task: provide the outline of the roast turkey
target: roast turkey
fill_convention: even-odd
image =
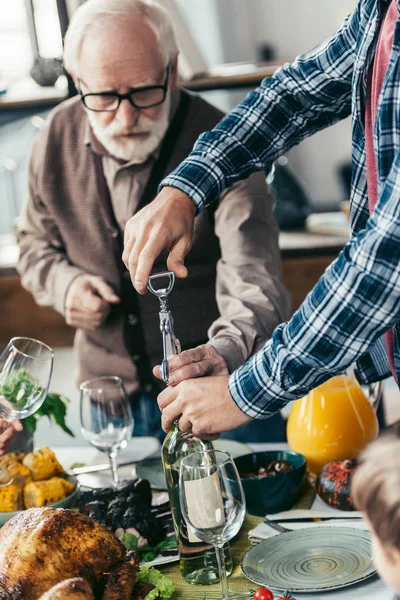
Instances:
[[[115,536],[99,523],[72,510],[45,508],[32,508],[22,512],[10,520],[0,531],[0,600],[37,600],[57,584],[69,578],[82,577],[91,586],[123,558],[125,554],[125,548]]]
[[[91,587],[86,581],[81,578],[71,578],[73,579],[68,579],[54,586],[39,599],[41,600],[94,600],[94,596]]]

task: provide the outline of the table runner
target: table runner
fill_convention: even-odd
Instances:
[[[257,589],[258,586],[247,579],[244,575],[241,568],[241,562],[244,555],[250,548],[251,544],[248,538],[248,532],[262,522],[262,517],[258,517],[247,514],[241,530],[237,537],[230,543],[231,551],[234,567],[232,574],[229,578],[229,587],[232,592],[237,592]],[[168,565],[158,566],[161,571],[173,581],[175,587],[174,600],[215,600],[220,598],[220,591],[219,584],[207,586],[187,584],[181,577],[179,569],[179,563],[177,562]],[[312,503],[315,492],[314,488],[306,481],[300,498],[293,508],[298,509],[309,509]]]

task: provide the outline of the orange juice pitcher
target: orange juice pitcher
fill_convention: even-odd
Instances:
[[[356,380],[347,375],[340,375],[332,378],[316,388],[303,398],[295,402],[288,420],[287,429],[287,438],[291,449],[304,455],[307,460],[308,470],[316,476],[324,465],[334,460],[356,458],[364,447],[378,435],[378,422],[374,408]]]

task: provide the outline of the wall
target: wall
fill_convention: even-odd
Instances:
[[[272,0],[179,0],[192,27],[194,35],[210,66],[223,62],[252,61],[258,59],[260,46],[266,42],[273,47],[279,60],[289,60],[315,46],[333,33],[347,14],[356,6],[358,0]],[[331,209],[345,196],[338,174],[338,169],[342,163],[350,160],[351,148],[350,122],[347,120],[303,142],[289,153],[290,164],[303,182],[309,194],[319,209]],[[227,93],[213,93],[208,95],[209,100],[226,110],[231,108],[245,96],[244,92]]]

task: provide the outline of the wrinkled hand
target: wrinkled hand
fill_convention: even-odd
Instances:
[[[0,418],[0,456],[6,453],[9,447],[17,432],[19,432],[23,430],[22,424],[17,420],[11,423],[7,424],[7,422]]]
[[[182,192],[170,187],[165,187],[155,199],[130,219],[125,227],[123,262],[129,270],[133,284],[138,292],[142,294],[146,292],[148,281],[154,262],[164,248],[170,251],[166,264],[168,269],[174,272],[177,277],[183,278],[187,276],[187,270],[184,264],[184,259],[191,247],[192,242],[194,221],[196,209],[192,200]]]
[[[65,303],[65,315],[66,323],[72,327],[90,330],[95,330],[105,321],[110,309],[110,304],[115,304],[120,302],[119,298],[111,287],[99,276],[85,275],[80,275],[73,280],[67,291]]]
[[[179,418],[179,426],[182,432],[192,432],[194,436],[206,439],[216,438],[221,432],[231,430],[253,420],[239,409],[230,395],[228,387],[228,375],[186,380],[175,386],[168,387],[158,395],[158,402],[162,415],[162,427],[166,432],[170,429],[175,420]]]
[[[168,359],[169,371],[169,385],[176,385],[184,380],[201,377],[208,376],[228,375],[229,373],[226,362],[212,345],[206,344],[189,350],[184,351],[177,355],[172,356]],[[161,380],[160,366],[158,364],[153,370],[153,374]]]

